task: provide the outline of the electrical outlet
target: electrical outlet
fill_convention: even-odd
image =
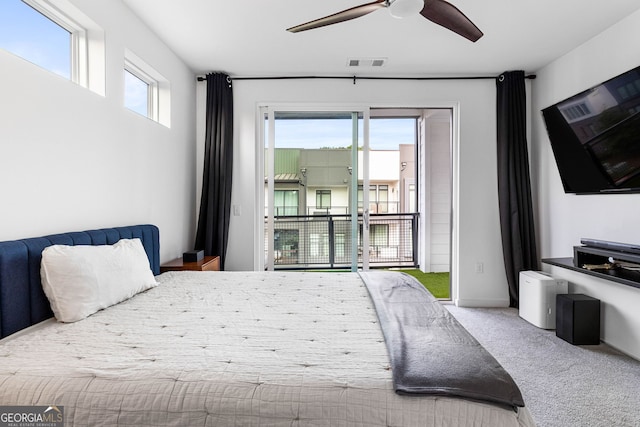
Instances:
[[[484,271],[484,267],[483,262],[476,262],[475,271],[477,273],[483,273]]]

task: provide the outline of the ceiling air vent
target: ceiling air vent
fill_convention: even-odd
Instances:
[[[382,67],[386,62],[386,58],[354,58],[350,59],[349,58],[347,63],[348,67]]]

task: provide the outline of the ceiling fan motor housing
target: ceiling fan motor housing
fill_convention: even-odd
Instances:
[[[394,0],[389,2],[388,8],[390,13],[393,17],[400,18],[404,18],[417,15],[424,7],[424,0]]]

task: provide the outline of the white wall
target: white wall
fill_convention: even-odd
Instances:
[[[397,150],[373,150],[369,152],[369,177],[371,182],[398,182],[400,173],[400,152]],[[358,179],[363,180],[363,153],[359,151],[358,154]]]
[[[0,198],[1,202],[0,241],[45,234],[152,222],[161,228],[161,261],[178,256],[192,244],[194,231],[195,176],[187,171],[195,170],[195,78],[193,73],[119,1],[72,0],[74,4],[104,29],[106,36],[106,96],[98,95],[0,49]],[[135,53],[171,82],[171,128],[165,127],[123,108],[123,68],[125,47]]]
[[[640,39],[640,15],[639,11],[540,70],[533,84],[532,145],[532,170],[539,240],[541,258],[560,257],[572,257],[572,247],[579,244],[582,237],[633,243],[640,243],[640,227],[637,222],[640,209],[640,194],[614,195],[573,195],[564,193],[545,129],[540,110],[552,104],[630,69],[640,65],[640,53],[631,47],[630,41]],[[640,358],[640,289],[601,280],[588,279],[579,274],[571,274],[565,270],[546,267],[556,275],[572,281],[572,292],[581,292],[603,300],[602,337],[606,342]]]
[[[428,114],[425,120],[426,145],[428,166],[426,168],[425,186],[429,188],[426,192],[429,200],[427,202],[429,215],[428,230],[423,232],[428,241],[428,255],[426,260],[428,264],[421,270],[431,272],[449,272],[451,268],[450,264],[451,216],[451,115],[448,110],[440,110]]]
[[[459,252],[455,259],[459,264],[457,271],[453,274],[454,280],[460,286],[453,289],[453,297],[459,304],[499,306],[508,305],[508,294],[502,258],[498,213],[496,174],[495,80],[445,81],[359,81],[355,85],[349,80],[277,80],[269,81],[235,80],[234,85],[234,113],[235,127],[234,170],[232,204],[240,207],[241,215],[232,217],[226,267],[230,270],[253,270],[258,264],[257,257],[262,248],[255,248],[255,235],[261,236],[255,214],[264,210],[257,204],[256,194],[262,193],[262,187],[256,188],[260,181],[255,178],[261,162],[256,161],[256,107],[262,103],[340,104],[364,104],[373,107],[413,107],[418,108],[459,106],[459,128],[454,131],[460,142],[458,168],[461,172],[460,180],[456,180],[456,214],[458,233],[453,237]],[[484,273],[475,273],[475,264],[479,261],[484,263]],[[203,85],[198,87],[200,97],[205,89]],[[199,121],[204,113],[200,107]]]

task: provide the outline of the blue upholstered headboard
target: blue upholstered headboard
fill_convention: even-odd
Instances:
[[[156,226],[147,224],[67,233],[10,241],[0,242],[0,338],[4,337],[53,316],[49,302],[45,295],[41,285],[40,272],[41,254],[43,249],[54,244],[75,245],[96,245],[113,244],[122,239],[140,238],[147,254],[154,275],[159,274],[159,231]]]

